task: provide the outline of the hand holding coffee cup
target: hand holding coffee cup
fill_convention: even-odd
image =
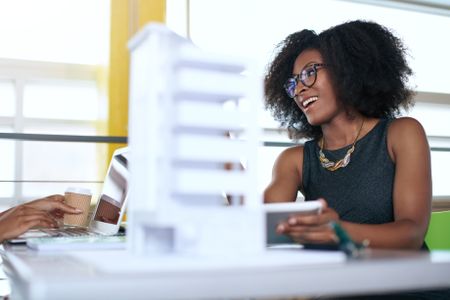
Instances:
[[[65,203],[70,206],[82,210],[82,213],[78,214],[64,214],[64,224],[66,225],[86,227],[88,225],[87,223],[90,206],[92,194],[89,189],[81,188],[71,187],[66,190],[65,195]]]

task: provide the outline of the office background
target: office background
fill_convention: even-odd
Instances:
[[[450,168],[450,82],[448,78],[450,45],[450,1],[362,1],[319,0],[311,1],[286,0],[46,0],[0,0],[0,128],[0,203],[2,208],[49,194],[60,193],[69,185],[86,186],[96,191],[100,189],[108,161],[113,149],[127,137],[128,61],[127,40],[149,20],[164,22],[179,34],[190,38],[200,47],[209,51],[256,60],[261,77],[277,43],[290,33],[305,28],[313,29],[317,32],[344,21],[360,18],[376,21],[392,29],[402,38],[409,49],[411,66],[415,74],[409,83],[418,90],[416,107],[406,113],[420,120],[425,127],[432,152],[433,190],[433,206],[435,210],[450,208],[450,186],[447,179]],[[261,192],[270,179],[272,164],[278,153],[292,143],[264,109],[261,100],[260,113],[260,124],[263,130],[259,155],[260,180],[257,189]],[[123,137],[118,139],[98,139],[93,142],[86,142],[86,137]],[[48,141],[47,135],[61,135],[61,141]],[[67,142],[70,136],[84,137],[78,142]],[[42,141],[27,139],[27,134]]]

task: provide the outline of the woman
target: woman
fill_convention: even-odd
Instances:
[[[20,235],[30,229],[37,226],[42,227],[54,228],[58,227],[56,219],[63,217],[64,213],[77,214],[83,213],[78,209],[65,204],[63,195],[53,195],[47,197],[29,202],[12,208],[4,212],[0,213],[0,242],[9,239],[14,238]]]
[[[401,108],[408,108],[412,103],[413,92],[406,85],[408,77],[412,73],[405,58],[406,52],[402,42],[387,29],[375,23],[363,21],[353,21],[333,27],[318,34],[307,29],[289,35],[279,46],[279,51],[269,66],[265,79],[265,96],[266,106],[289,132],[293,139],[306,138],[311,139],[302,146],[296,146],[283,151],[275,162],[272,181],[264,192],[265,202],[282,202],[295,201],[298,189],[307,200],[322,198],[325,208],[321,215],[295,216],[278,226],[279,233],[288,234],[298,243],[319,244],[335,243],[337,239],[329,225],[330,221],[339,222],[356,242],[368,241],[371,247],[388,248],[419,249],[423,246],[430,215],[432,191],[429,148],[424,130],[419,122],[409,117],[395,118]]]

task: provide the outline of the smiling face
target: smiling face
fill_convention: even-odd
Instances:
[[[327,70],[327,66],[319,66],[315,68],[317,77],[313,85],[309,87],[304,85],[299,80],[295,90],[295,97],[294,99],[299,107],[306,116],[308,121],[311,125],[316,126],[329,122],[336,115],[343,111],[343,107],[336,98]],[[312,76],[312,80],[314,77],[313,64],[322,64],[323,60],[319,51],[313,49],[302,51],[295,61],[293,69],[293,76],[304,72],[304,76]]]

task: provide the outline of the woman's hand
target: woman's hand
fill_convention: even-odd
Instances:
[[[68,205],[64,203],[64,195],[52,195],[44,198],[33,201],[23,204],[29,207],[48,212],[48,213],[55,218],[62,218],[65,213],[72,214],[79,214],[83,212],[78,209]]]
[[[291,216],[287,221],[279,224],[277,228],[277,233],[291,236],[295,242],[302,244],[324,244],[337,243],[338,239],[330,225],[330,221],[339,222],[339,217],[335,210],[328,207],[326,201],[323,199],[319,199],[322,203],[323,206],[321,214],[299,214]]]
[[[64,196],[60,195],[53,195],[47,197],[29,202],[10,209],[0,214],[0,241],[17,237],[33,227],[41,227],[54,228],[58,227],[57,220],[63,217],[65,213],[74,214],[80,214],[82,211],[73,207],[69,206],[64,203]]]
[[[52,228],[57,227],[57,222],[48,212],[41,210],[25,205],[20,205],[9,210],[0,216],[0,241],[13,238],[18,236],[25,232],[31,228],[36,226]]]

